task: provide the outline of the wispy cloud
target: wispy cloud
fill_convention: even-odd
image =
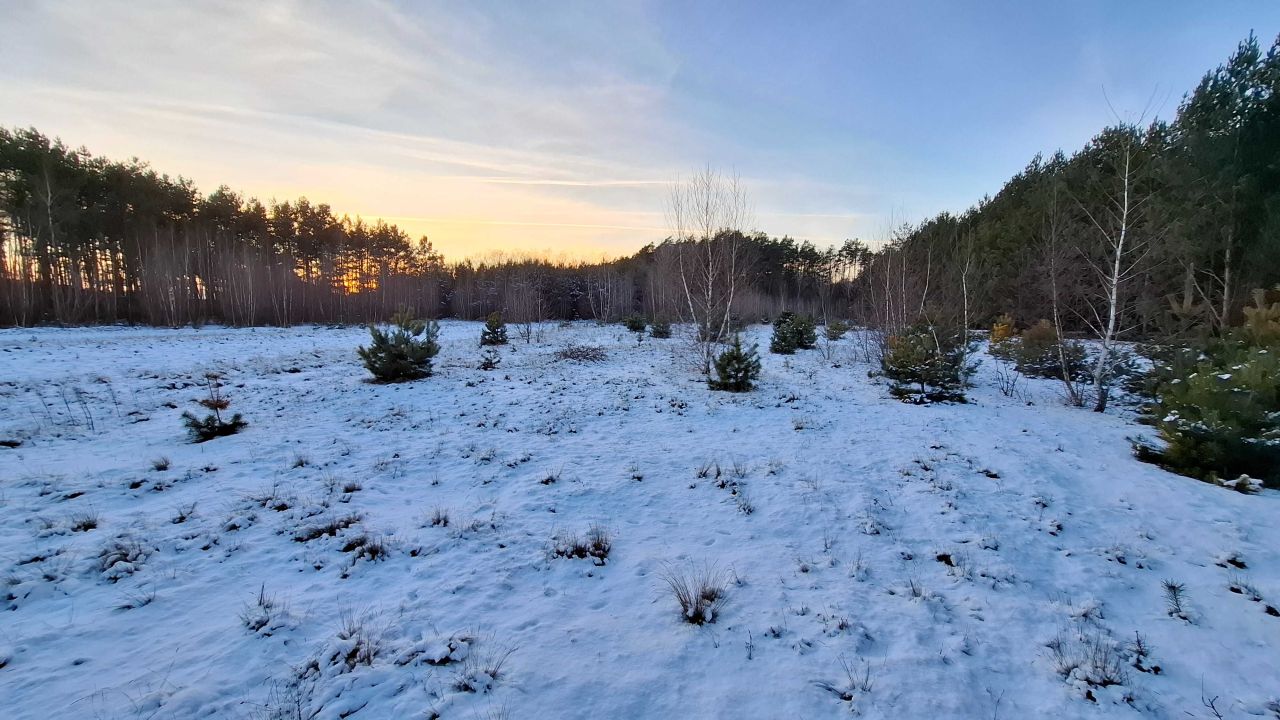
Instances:
[[[1087,102],[1102,77],[1113,97],[1149,96],[1151,87],[1187,87],[1256,23],[1252,18],[1184,8],[1195,34],[1128,35],[1124,45],[1086,9],[1028,7],[960,12],[944,2],[933,13],[884,5],[770,6],[640,3],[405,3],[380,0],[214,0],[187,3],[156,0],[64,0],[6,4],[0,55],[0,123],[33,126],[107,156],[146,158],[162,171],[185,174],[206,190],[222,183],[264,199],[305,194],[341,211],[401,219],[411,232],[427,234],[449,255],[466,255],[501,247],[622,253],[659,238],[666,182],[707,163],[742,174],[762,230],[825,242],[880,233],[893,218],[912,220],[939,209],[960,210],[991,191],[1038,150],[1071,147],[1108,120],[1105,102]],[[1226,45],[1198,55],[1207,14]],[[1062,29],[1049,43],[1019,30],[1039,19]],[[955,28],[981,28],[1009,41],[977,46]],[[1125,11],[1117,24],[1146,24],[1145,14]],[[1177,41],[1178,53],[1160,55],[1155,45]],[[1132,62],[1145,63],[1146,74],[1129,71]]]
[[[428,236],[449,254],[466,255],[500,246],[625,251],[665,236],[661,211],[669,183],[679,172],[707,161],[726,142],[720,134],[690,123],[672,90],[686,69],[645,6],[560,6],[554,14],[531,6],[483,7],[299,1],[180,3],[140,1],[18,5],[14,22],[24,29],[0,50],[0,112],[9,121],[34,125],[103,154],[148,158],[162,171],[185,174],[207,189],[222,183],[263,198],[303,195],[330,202],[339,211],[380,216]],[[822,241],[847,235],[858,214],[813,212],[823,197],[836,202],[849,188],[829,188],[807,178],[744,178],[746,185],[771,192],[759,217],[795,223],[792,232],[811,232]]]

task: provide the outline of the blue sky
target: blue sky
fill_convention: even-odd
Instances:
[[[757,228],[829,244],[853,236],[875,241],[890,225],[972,205],[1041,151],[1077,148],[1115,116],[1170,115],[1203,73],[1225,59],[1252,28],[1266,45],[1280,32],[1280,3],[1178,2],[665,3],[103,2],[1,2],[8,30],[0,47],[0,124],[36,127],[112,157],[139,156],[208,190],[220,183],[263,198],[305,195],[345,212],[390,218],[455,257],[503,251],[589,256],[623,254],[665,235],[663,204],[669,181],[707,165],[740,174],[750,193]]]

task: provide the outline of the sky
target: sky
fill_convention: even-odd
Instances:
[[[30,126],[111,159],[139,157],[165,173],[191,178],[206,193],[223,184],[250,197],[326,201],[337,213],[383,218],[429,240],[450,259],[503,253],[585,259],[622,256],[669,234],[664,208],[672,182],[707,167],[739,176],[751,200],[753,228],[828,245],[855,237],[874,242],[898,224],[965,209],[997,189],[1037,153],[1077,149],[1110,121],[1170,116],[1203,74],[1226,59],[1252,29],[1266,46],[1280,33],[1280,2],[961,2],[429,2],[0,0],[0,126]]]

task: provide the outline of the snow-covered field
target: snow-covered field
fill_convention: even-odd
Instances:
[[[362,328],[0,330],[0,440],[21,445],[0,450],[0,716],[7,718],[497,718],[973,718],[1215,717],[1208,700],[1226,717],[1280,717],[1280,620],[1266,611],[1280,602],[1280,493],[1245,496],[1164,472],[1132,459],[1128,437],[1150,432],[1121,409],[1102,415],[1061,406],[1053,383],[1030,383],[1022,399],[997,392],[994,359],[984,357],[967,405],[911,406],[893,400],[842,339],[835,369],[813,350],[789,358],[765,355],[761,388],[747,396],[709,392],[691,369],[681,340],[638,342],[621,327],[549,326],[533,346],[514,339],[494,373],[477,370],[479,324],[446,321],[436,377],[404,385],[370,385],[353,351],[368,335]],[[240,435],[190,445],[178,417],[203,395],[202,375],[222,371],[233,406],[250,424]],[[723,576],[727,596],[713,624],[684,623],[663,577],[708,569]],[[597,524],[612,536],[607,562],[555,556],[556,544]],[[570,343],[603,345],[609,358],[598,364],[557,361],[553,352]],[[1184,618],[1171,615],[1162,582],[1183,584]],[[765,348],[767,327],[750,333]]]

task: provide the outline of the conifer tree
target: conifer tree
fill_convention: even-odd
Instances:
[[[990,334],[990,343],[993,345],[1001,344],[1015,337],[1016,332],[1014,319],[1008,314],[1004,313],[997,317],[993,323]]]
[[[202,421],[190,412],[184,412],[182,418],[190,433],[193,442],[198,443],[233,434],[247,426],[240,413],[235,413],[229,421],[222,420],[221,412],[229,407],[230,399],[221,393],[220,374],[210,372],[205,375],[209,395],[196,402],[211,412]]]
[[[895,382],[889,391],[894,397],[918,404],[947,401],[964,402],[963,388],[972,369],[966,363],[967,349],[963,340],[963,333],[937,328],[926,322],[920,321],[887,340],[881,362],[884,374]]]
[[[1253,307],[1246,308],[1246,324],[1199,347],[1176,350],[1168,363],[1157,365],[1157,402],[1147,411],[1166,446],[1161,449],[1137,445],[1138,458],[1160,464],[1169,470],[1247,491],[1253,484],[1238,482],[1243,474],[1272,487],[1280,487],[1280,354],[1280,302],[1268,302],[1265,292],[1255,291]]]
[[[775,319],[773,336],[770,345],[770,351],[776,354],[792,354],[798,349],[811,349],[815,347],[817,341],[815,320],[808,316],[800,316],[790,312],[783,312]]]
[[[783,312],[774,320],[773,329],[770,345],[770,352],[777,354],[794,354],[798,346],[793,330],[794,314],[790,312]]]
[[[824,332],[826,339],[830,341],[838,341],[849,331],[849,325],[845,322],[837,319],[828,321],[825,325]]]
[[[359,346],[358,353],[364,364],[378,382],[401,382],[430,376],[432,372],[432,358],[438,354],[440,348],[436,340],[439,330],[438,323],[414,318],[411,311],[403,310],[392,317],[390,329],[385,330],[376,326],[370,326],[372,341],[369,347]]]
[[[707,378],[710,389],[732,392],[747,392],[753,389],[755,379],[759,376],[761,365],[756,344],[744,349],[740,335],[735,335],[733,343],[713,361],[716,378]]]
[[[628,330],[634,333],[643,334],[648,324],[645,316],[633,314],[623,318],[622,323]]]
[[[497,311],[490,313],[487,317],[485,326],[482,331],[480,341],[481,346],[495,346],[508,344],[508,340],[506,326],[501,313]]]
[[[817,342],[816,323],[812,316],[808,315],[796,316],[792,324],[796,347],[799,349],[815,349]]]

